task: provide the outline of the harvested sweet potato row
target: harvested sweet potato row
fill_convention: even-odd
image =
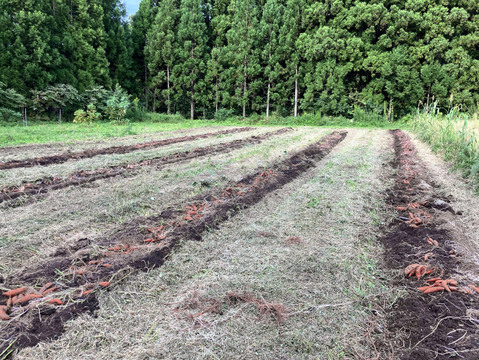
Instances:
[[[26,291],[26,288],[20,287],[22,288],[13,289],[3,293],[4,296],[14,296],[20,294],[25,291]]]

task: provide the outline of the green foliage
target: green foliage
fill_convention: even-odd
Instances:
[[[80,124],[86,124],[90,122],[87,119],[87,114],[83,109],[79,109],[74,112],[74,116],[73,123]]]
[[[50,86],[43,90],[32,90],[32,97],[31,101],[34,111],[40,114],[45,113],[51,114],[52,112],[62,110],[70,110],[80,103],[80,97],[77,90],[70,85],[62,84],[59,84]]]
[[[122,89],[120,85],[117,85],[115,90],[107,101],[107,104],[110,121],[116,124],[122,124],[128,122],[125,116],[131,104],[128,94]]]
[[[91,124],[100,120],[101,119],[101,115],[96,109],[95,105],[90,103],[87,107],[87,112],[82,109],[77,110],[74,114],[74,118],[73,122],[79,124]]]
[[[431,144],[433,150],[442,154],[446,160],[450,161],[454,164],[456,168],[461,170],[464,176],[474,181],[479,191],[479,153],[478,130],[471,127],[471,119],[466,113],[461,113],[457,107],[453,107],[446,115],[440,113],[437,100],[430,106],[418,111],[412,123],[413,129],[417,132],[421,139]]]
[[[73,110],[94,102],[100,114],[109,114],[106,102],[110,96],[108,92],[118,84],[140,99],[143,109],[194,115],[211,116],[222,109],[232,109],[236,115],[278,114],[282,117],[298,113],[348,117],[357,122],[376,116],[375,121],[394,121],[415,110],[420,103],[427,107],[435,101],[443,108],[458,105],[472,112],[479,104],[478,3],[474,1],[364,1],[240,0],[142,0],[137,13],[127,21],[121,0],[23,1],[4,0],[0,7],[0,81],[9,89],[28,98],[32,90],[41,98],[44,91],[55,84],[66,84],[76,89],[84,98],[76,106],[42,99],[34,104],[37,110],[50,115],[55,108],[72,114]],[[1,106],[16,111],[15,105]]]
[[[214,119],[218,121],[224,121],[233,116],[234,112],[232,109],[220,108],[222,109],[217,110],[214,115]]]

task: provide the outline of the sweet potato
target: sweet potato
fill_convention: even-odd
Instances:
[[[12,301],[14,305],[15,304],[22,304],[30,301],[34,299],[43,297],[42,295],[36,294],[29,294],[18,298],[14,301]]]
[[[50,282],[46,284],[38,291],[41,293],[42,293],[53,285],[54,284]]]
[[[414,272],[416,268],[420,266],[420,264],[411,264],[407,266],[404,270],[404,274],[407,275],[409,274],[411,276],[410,274],[413,270]]]
[[[442,291],[445,289],[441,286],[434,286],[430,287],[431,288],[425,290],[424,293],[425,294],[441,291]]]
[[[112,267],[112,265],[110,264],[102,264],[102,267]]]
[[[434,278],[426,280],[426,282],[435,282],[439,280],[441,280],[441,278],[439,277],[435,277],[437,278]]]
[[[27,290],[25,289],[27,288],[19,287],[21,288],[13,289],[3,293],[4,296],[14,296],[22,293]]]
[[[53,287],[49,289],[48,289],[44,291],[43,291],[42,295],[45,296],[50,293],[59,289],[59,287]]]
[[[417,288],[419,290],[423,292],[427,289],[428,289],[432,286],[428,285],[426,286],[425,286]]]
[[[106,282],[99,282],[99,286],[104,287],[108,287],[110,284],[110,282],[108,281],[104,281]]]
[[[10,317],[7,313],[7,307],[5,306],[0,306],[0,320],[6,321],[10,319]]]
[[[47,301],[48,303],[56,305],[63,305],[63,304],[62,300],[61,300],[57,298],[53,298],[55,299],[51,299]]]
[[[424,275],[426,271],[426,267],[424,265],[420,265],[422,266],[417,267],[415,271],[416,276],[418,280]]]
[[[87,290],[82,292],[82,296],[86,296],[87,295],[93,291],[93,289],[89,289],[91,290]]]

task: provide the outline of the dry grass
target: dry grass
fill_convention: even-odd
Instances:
[[[100,295],[100,310],[95,318],[83,315],[67,324],[68,331],[58,340],[21,351],[15,359],[224,359],[228,358],[249,359],[345,359],[376,356],[372,338],[373,329],[380,333],[385,320],[381,316],[392,300],[392,295],[380,279],[387,277],[378,265],[381,249],[375,241],[380,220],[386,215],[382,212],[380,194],[386,185],[381,179],[382,165],[390,156],[388,134],[383,131],[351,130],[349,136],[331,153],[319,165],[224,224],[220,229],[205,234],[202,242],[189,242],[171,256],[163,267],[127,278],[124,283]],[[281,156],[276,147],[269,152],[245,155],[243,163],[227,167],[230,177],[240,176],[266,153],[270,159]],[[293,246],[285,245],[284,238],[301,237],[301,243]],[[304,135],[305,141],[311,141],[313,136]],[[287,143],[280,146],[280,150],[287,149]],[[238,151],[232,158],[242,157]]]
[[[73,172],[81,170],[89,170],[145,160],[155,157],[159,157],[200,147],[228,142],[267,132],[269,129],[255,129],[250,131],[213,137],[187,142],[180,143],[148,150],[141,150],[123,154],[117,154],[101,155],[76,161],[70,161],[60,164],[54,164],[47,166],[40,166],[24,168],[17,168],[0,171],[0,186],[6,186],[17,185],[23,181],[30,182],[48,176],[67,176]]]
[[[305,129],[274,137],[260,144],[246,147],[226,154],[221,154],[211,158],[201,158],[186,164],[173,164],[159,171],[153,168],[145,167],[134,177],[124,178],[120,177],[98,181],[87,186],[73,187],[49,193],[43,201],[16,208],[0,207],[0,256],[3,260],[0,269],[0,276],[5,276],[20,271],[22,266],[40,262],[47,256],[54,252],[57,247],[70,245],[80,238],[96,239],[104,233],[115,228],[118,224],[129,220],[136,216],[148,216],[156,214],[188,197],[199,194],[209,188],[222,186],[231,180],[237,181],[251,169],[260,166],[265,166],[272,160],[286,156],[285,153],[321,137],[325,130],[312,133]]]
[[[0,148],[0,161],[20,160],[32,157],[39,157],[53,155],[66,152],[75,152],[90,149],[99,149],[121,145],[129,145],[146,142],[189,135],[201,134],[203,133],[224,130],[232,127],[203,127],[201,128],[196,128],[175,130],[149,134],[132,135],[121,137],[113,137],[109,139],[90,140],[82,141],[74,141],[67,143],[34,144]]]

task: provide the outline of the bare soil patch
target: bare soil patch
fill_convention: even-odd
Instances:
[[[185,136],[132,145],[116,146],[99,149],[94,149],[71,153],[65,153],[57,155],[26,159],[24,160],[14,160],[6,162],[0,162],[0,170],[16,168],[22,167],[45,166],[52,164],[56,164],[63,163],[70,160],[77,160],[101,155],[112,154],[122,154],[134,151],[150,149],[193,140],[215,136],[223,134],[228,134],[253,130],[249,127],[243,127],[196,135]]]
[[[276,135],[279,135],[292,130],[292,128],[283,128],[275,131],[242,139],[235,140],[230,142],[196,148],[195,149],[140,161],[130,163],[91,170],[85,170],[73,172],[66,177],[54,176],[47,177],[34,181],[26,181],[21,185],[11,186],[0,189],[0,202],[9,201],[25,195],[32,195],[43,194],[54,190],[58,190],[70,186],[76,186],[93,182],[99,179],[105,179],[121,175],[123,176],[134,175],[138,169],[144,166],[155,166],[159,168],[166,165],[191,160],[199,157],[216,154],[229,152],[251,144],[257,144],[264,140]],[[26,205],[25,200],[19,204]]]
[[[59,249],[56,256],[39,269],[33,269],[14,279],[6,279],[5,284],[12,288],[17,284],[30,285],[33,289],[53,279],[60,288],[54,295],[64,298],[60,313],[48,305],[48,311],[44,311],[39,301],[34,301],[25,306],[9,308],[9,315],[13,318],[2,335],[4,342],[0,347],[0,352],[8,346],[13,338],[17,339],[13,347],[20,348],[31,345],[44,339],[32,333],[32,329],[40,333],[48,327],[50,332],[48,337],[59,335],[63,331],[64,319],[59,315],[69,313],[71,318],[86,310],[72,306],[85,300],[92,301],[87,308],[94,309],[96,302],[88,299],[95,296],[96,289],[107,286],[125,276],[125,269],[149,270],[153,267],[162,265],[173,248],[180,244],[182,240],[201,240],[202,233],[206,230],[214,228],[233,215],[254,204],[271,192],[281,187],[312,167],[346,136],[346,132],[335,132],[318,142],[267,169],[262,169],[225,188],[221,193],[206,193],[192,198],[185,204],[168,209],[157,216],[137,219],[129,223],[116,232],[95,244],[85,238],[76,249]],[[18,321],[25,313],[29,314],[28,321]],[[22,342],[22,334],[26,335],[28,342]],[[37,309],[42,315],[32,311],[32,307]],[[1,303],[6,305],[6,298]]]
[[[401,275],[394,279],[393,286],[406,289],[406,295],[398,300],[390,313],[388,330],[395,335],[395,339],[389,339],[396,354],[401,359],[444,359],[457,358],[473,360],[479,358],[479,293],[476,293],[462,270],[462,260],[455,250],[454,243],[462,241],[444,227],[447,218],[462,216],[450,206],[448,197],[439,195],[438,185],[429,177],[427,167],[418,157],[415,148],[406,134],[399,130],[393,130],[392,134],[394,138],[395,158],[392,165],[396,172],[394,186],[388,193],[388,203],[396,209],[398,216],[390,225],[390,230],[380,239],[385,249],[386,265],[393,269],[399,269]],[[390,344],[380,343],[377,347],[390,350]]]

